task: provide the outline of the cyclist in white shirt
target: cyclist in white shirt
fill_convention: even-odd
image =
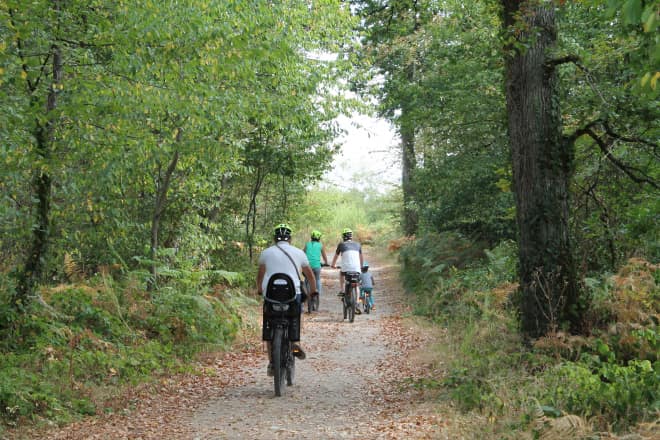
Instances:
[[[336,251],[331,264],[331,268],[336,268],[335,263],[341,255],[340,281],[341,295],[343,295],[344,281],[344,276],[346,272],[353,272],[360,273],[363,261],[362,249],[360,243],[356,242],[352,240],[353,233],[351,229],[345,228],[342,232],[342,237],[343,241],[338,244]]]
[[[288,224],[283,223],[276,226],[274,230],[274,244],[262,252],[258,261],[259,266],[257,277],[257,292],[263,296],[271,276],[277,273],[283,273],[288,275],[294,282],[296,290],[296,298],[301,312],[302,310],[301,304],[300,271],[306,276],[312,286],[316,285],[315,278],[306,255],[304,252],[290,244],[292,231]],[[305,359],[306,355],[298,343],[293,343],[293,349],[294,355],[301,359]],[[272,376],[272,366],[269,361],[268,374]],[[269,360],[270,362],[270,341],[267,340]]]

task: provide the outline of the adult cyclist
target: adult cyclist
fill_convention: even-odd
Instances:
[[[342,232],[342,241],[338,245],[334,256],[331,265],[332,268],[336,268],[336,261],[341,255],[340,282],[340,287],[343,289],[344,285],[345,272],[355,272],[360,273],[363,262],[363,257],[360,243],[352,240],[353,236],[353,231],[346,227]],[[343,290],[338,294],[341,296],[343,295]]]
[[[314,274],[310,266],[306,254],[299,249],[291,245],[292,228],[287,224],[283,223],[275,226],[273,236],[274,240],[274,244],[266,249],[260,254],[258,262],[259,265],[257,277],[257,292],[263,296],[271,276],[278,273],[283,273],[289,276],[294,282],[296,289],[296,298],[300,313],[302,312],[300,282],[300,270],[310,282],[311,285],[316,285]],[[305,359],[306,355],[298,343],[293,343],[293,349],[294,355],[300,359]],[[267,350],[269,359],[269,363],[267,371],[268,375],[272,376],[271,342],[267,340]]]
[[[305,245],[303,249],[308,259],[311,268],[315,276],[316,286],[316,291],[320,296],[321,292],[321,266],[322,268],[321,260],[323,260],[323,264],[327,266],[328,264],[327,257],[324,248],[322,241],[321,243],[322,233],[317,230],[313,230],[310,236],[310,240]]]

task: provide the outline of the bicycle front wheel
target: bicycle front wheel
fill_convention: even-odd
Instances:
[[[287,359],[286,368],[286,380],[288,386],[292,386],[295,379],[295,361],[296,359],[291,350],[291,343],[287,342],[285,345],[287,346],[286,355]]]
[[[282,357],[284,346],[284,330],[281,326],[275,327],[272,343],[272,351],[271,356],[274,375],[274,391],[276,396],[281,396],[282,386],[284,382],[286,357]]]

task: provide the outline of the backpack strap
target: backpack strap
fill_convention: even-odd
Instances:
[[[303,281],[300,278],[300,272],[297,265],[295,263],[291,256],[283,249],[279,246],[276,245],[277,248],[285,254],[293,265],[296,273],[298,275],[299,281]]]
[[[300,289],[301,299],[302,302],[305,302],[307,298],[307,294],[304,283],[300,277],[300,271],[291,256],[283,249],[279,246],[275,246],[286,255],[289,259],[293,265],[298,276]]]

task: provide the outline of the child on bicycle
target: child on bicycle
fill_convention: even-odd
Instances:
[[[360,279],[361,277],[360,298],[363,302],[365,297],[365,292],[369,294],[368,299],[369,306],[371,310],[375,310],[374,305],[373,289],[374,285],[374,280],[371,272],[368,271],[369,267],[369,263],[365,261],[362,265]]]

